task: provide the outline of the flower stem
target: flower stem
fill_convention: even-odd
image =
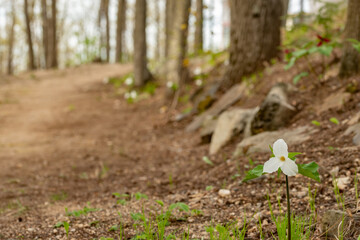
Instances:
[[[289,186],[288,181],[288,177],[286,174],[286,184],[287,200],[287,204],[288,226],[288,240],[291,240],[291,216],[290,201]]]

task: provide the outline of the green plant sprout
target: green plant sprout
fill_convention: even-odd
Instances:
[[[202,160],[207,164],[213,166],[214,165],[212,161],[206,156],[203,156]]]
[[[271,158],[263,165],[258,165],[253,169],[247,172],[243,182],[249,181],[249,180],[257,178],[263,175],[263,174],[276,172],[281,173],[281,171],[285,174],[286,186],[287,205],[288,239],[291,240],[291,236],[292,232],[291,227],[291,215],[289,187],[289,183],[288,176],[294,176],[298,173],[315,180],[320,182],[320,177],[318,171],[318,165],[314,162],[306,164],[296,164],[296,156],[302,153],[297,152],[288,152],[288,147],[286,143],[283,139],[278,139],[270,149],[272,153]]]
[[[333,117],[329,119],[329,121],[337,125],[339,125],[339,120],[337,118]]]

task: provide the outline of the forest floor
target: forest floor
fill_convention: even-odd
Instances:
[[[111,231],[112,226],[123,226],[125,239],[130,239],[142,230],[134,228],[131,213],[143,212],[150,215],[160,211],[161,206],[154,201],[162,200],[166,207],[173,203],[183,202],[196,211],[191,213],[177,212],[166,231],[179,236],[185,232],[192,239],[209,238],[205,227],[218,223],[226,224],[235,221],[243,222],[245,216],[249,220],[247,239],[259,239],[258,217],[261,218],[265,239],[271,239],[271,233],[275,232],[266,197],[268,193],[275,206],[277,196],[284,200],[285,196],[283,179],[268,177],[242,184],[238,174],[244,173],[253,162],[262,163],[269,158],[269,154],[256,153],[245,157],[231,158],[236,142],[231,143],[210,159],[214,165],[206,164],[201,158],[208,155],[208,145],[202,144],[198,133],[187,133],[183,130],[190,121],[172,122],[164,109],[169,105],[169,100],[164,99],[165,88],[158,88],[155,95],[145,100],[130,104],[109,85],[102,83],[105,78],[125,75],[133,69],[130,65],[102,65],[93,64],[65,70],[41,71],[23,74],[0,87],[0,239],[67,239],[64,227],[54,228],[58,222],[68,222],[70,226],[69,239],[98,239],[102,237],[118,237],[119,230]],[[299,176],[291,179],[291,189],[293,208],[296,213],[309,211],[308,185],[317,190],[316,203],[319,217],[328,209],[337,209],[336,199],[333,190],[331,171],[339,165],[337,176],[353,179],[360,164],[358,147],[353,145],[351,137],[342,134],[347,128],[345,123],[358,112],[360,96],[356,93],[351,95],[350,100],[340,109],[331,109],[319,114],[311,114],[304,110],[292,121],[291,126],[305,125],[316,119],[321,124],[319,133],[313,138],[297,146],[290,146],[290,151],[302,152],[301,161],[315,161],[320,165],[321,183],[316,183]],[[306,94],[296,96],[295,100],[312,105],[319,99],[342,88],[344,84],[334,84],[338,80],[334,79],[324,85],[321,90],[314,88],[308,89]],[[347,209],[354,209],[356,195],[352,179],[343,190]],[[230,189],[231,195],[222,197],[218,193],[219,189]],[[340,121],[338,125],[329,122],[329,117],[335,117]],[[315,236],[321,236],[320,227],[315,230]],[[122,199],[121,194],[134,195]],[[320,93],[314,100],[314,92]]]

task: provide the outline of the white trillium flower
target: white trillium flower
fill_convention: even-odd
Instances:
[[[137,92],[134,90],[130,92],[130,96],[133,100],[134,99],[137,97]]]
[[[285,175],[290,176],[295,176],[298,172],[298,167],[296,163],[288,157],[288,147],[286,143],[283,139],[279,139],[274,143],[273,148],[273,152],[275,156],[275,157],[270,158],[267,162],[265,162],[263,170],[264,173],[271,173],[276,171],[280,168]]]
[[[196,67],[198,68],[195,68],[194,73],[195,75],[199,75],[203,72],[202,71],[200,67]]]
[[[174,85],[175,84],[171,81],[168,81],[166,85],[168,88],[172,88]]]
[[[195,82],[195,83],[197,86],[201,86],[203,83],[202,79],[197,79]]]
[[[129,77],[125,80],[125,84],[128,85],[128,86],[133,84],[133,79]]]

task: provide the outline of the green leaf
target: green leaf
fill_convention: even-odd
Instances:
[[[300,49],[300,50],[293,52],[293,56],[297,58],[299,58],[308,54],[308,50],[306,49]]]
[[[291,69],[289,68],[293,67],[293,65],[294,65],[296,61],[296,57],[292,57],[288,63],[284,68],[286,70]]]
[[[300,74],[296,75],[293,79],[293,83],[296,85],[299,81],[300,79],[309,75],[308,72],[301,72]]]
[[[299,152],[291,152],[288,154],[288,158],[289,158],[294,161],[295,161],[297,155],[303,154]]]
[[[326,56],[330,56],[332,52],[333,48],[332,46],[327,45],[323,45],[318,48],[319,53],[320,53]]]
[[[312,163],[304,164],[297,164],[298,166],[298,170],[301,175],[308,177],[319,182],[321,181],[320,178],[320,174],[319,176],[318,170],[319,166],[314,162],[310,162]]]
[[[256,166],[254,169],[253,169],[247,172],[245,178],[241,181],[244,182],[245,182],[259,177],[263,175],[263,167],[265,166],[261,165]]]
[[[55,228],[59,228],[64,226],[64,223],[62,222],[57,222],[54,227]]]
[[[317,126],[320,126],[321,125],[320,122],[319,122],[315,120],[314,120],[312,121],[311,122],[311,123]]]
[[[156,200],[156,204],[157,203],[161,206],[163,207],[164,205],[163,201],[159,200]]]
[[[339,123],[338,119],[334,117],[333,117],[329,119],[331,122],[338,125]]]
[[[273,149],[270,144],[269,147],[271,151],[271,153],[272,153],[270,157],[275,157],[274,152],[273,154]]]
[[[214,165],[212,161],[206,156],[203,156],[202,160],[206,163],[212,166]]]
[[[189,206],[187,204],[180,202],[172,204],[169,206],[169,210],[171,211],[176,208],[180,210],[179,211],[189,212],[190,210]]]

